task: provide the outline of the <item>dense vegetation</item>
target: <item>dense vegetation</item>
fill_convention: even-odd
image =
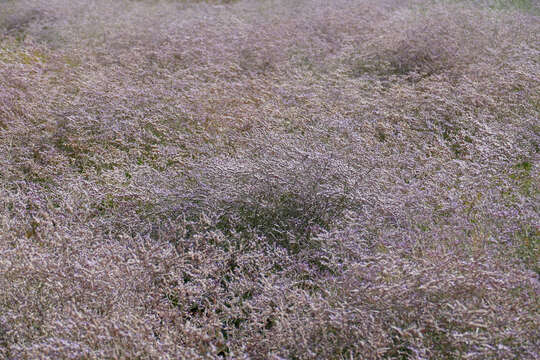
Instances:
[[[0,5],[0,359],[64,358],[77,359],[129,358],[344,359],[539,359],[540,217],[540,7],[536,1],[334,0],[161,1],[157,0],[1,0]]]

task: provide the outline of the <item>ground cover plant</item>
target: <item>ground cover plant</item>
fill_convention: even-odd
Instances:
[[[242,0],[232,1],[144,0],[0,0],[0,359],[71,359],[539,359],[540,227],[539,207],[540,161],[540,6],[537,1],[349,0]]]

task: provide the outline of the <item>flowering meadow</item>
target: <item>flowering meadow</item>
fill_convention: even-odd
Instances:
[[[0,359],[539,359],[540,349],[540,3],[536,0],[206,0],[0,0]]]

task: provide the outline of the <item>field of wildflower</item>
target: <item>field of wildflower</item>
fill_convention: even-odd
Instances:
[[[540,3],[536,0],[206,0],[0,0],[0,359],[539,359],[540,349]]]

